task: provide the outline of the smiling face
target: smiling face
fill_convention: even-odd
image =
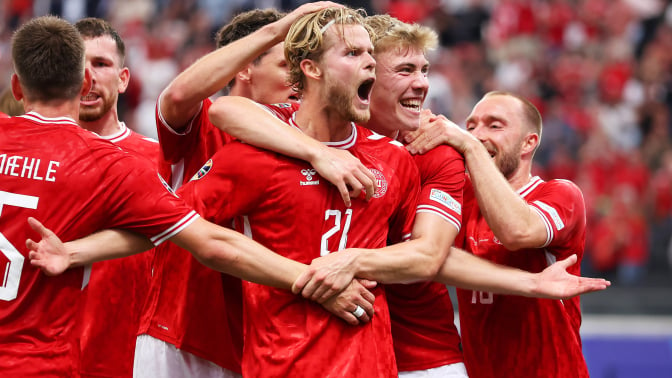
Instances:
[[[522,105],[520,101],[514,97],[502,95],[484,97],[475,107],[466,121],[466,129],[481,141],[495,161],[498,168],[507,179],[511,179],[517,172],[521,162],[521,156],[529,151],[533,151],[537,140],[531,141],[529,137],[531,133],[523,116]],[[528,142],[535,142],[531,149]]]
[[[261,103],[268,104],[288,102],[297,102],[298,98],[296,92],[292,89],[287,81],[288,70],[283,48],[283,42],[274,46],[255,63],[250,64],[249,69],[249,78],[251,94],[251,98],[255,101]]]
[[[371,97],[371,120],[368,126],[375,131],[384,135],[393,137],[398,131],[410,131],[415,130],[419,127],[420,117],[420,112],[429,88],[427,76],[429,63],[421,50],[414,47],[394,48],[375,54],[377,64],[376,71],[376,80]]]
[[[370,116],[370,96],[375,77],[374,71],[376,63],[372,56],[373,47],[367,30],[361,25],[347,24],[349,25],[334,25],[325,32],[325,52],[316,64],[317,74],[323,77],[323,83],[320,91],[325,99],[329,112],[338,115],[341,119],[361,123],[367,122]]]
[[[80,120],[87,122],[92,122],[101,118],[111,111],[115,112],[119,93],[125,92],[129,79],[128,69],[121,67],[121,58],[118,53],[117,46],[113,38],[107,35],[84,39],[86,54],[86,66],[92,73],[92,86],[90,92],[81,98],[80,105]]]

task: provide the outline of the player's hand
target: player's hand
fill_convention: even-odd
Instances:
[[[61,274],[68,268],[70,264],[69,257],[64,244],[53,232],[44,226],[35,218],[29,217],[28,222],[31,228],[39,234],[41,239],[38,243],[30,239],[26,240],[26,245],[29,251],[29,257],[31,265],[39,268],[46,274],[50,276]]]
[[[446,144],[451,146],[461,153],[464,153],[469,143],[475,141],[475,138],[465,130],[442,115],[434,115],[428,109],[424,109],[421,114],[419,129],[411,132],[404,132],[402,136],[408,150],[413,154],[423,154],[442,144]]]
[[[567,299],[582,294],[606,289],[611,284],[610,281],[600,278],[590,278],[573,275],[567,272],[567,268],[573,265],[577,262],[577,255],[573,254],[567,258],[551,265],[538,274],[537,287],[535,291],[536,296],[554,299]]]
[[[292,290],[295,294],[301,293],[302,297],[321,303],[325,301],[346,288],[353,279],[356,272],[355,261],[357,249],[347,249],[341,251],[335,252],[313,260],[311,264],[296,280],[293,285]]]
[[[372,172],[361,163],[360,160],[347,151],[329,147],[325,147],[310,163],[321,176],[333,184],[337,187],[346,206],[351,207],[351,198],[356,198],[364,193],[366,200],[369,200],[375,192],[375,177]]]
[[[294,10],[281,19],[277,21],[281,33],[283,38],[287,33],[292,24],[297,20],[302,17],[308,14],[316,12],[326,8],[335,7],[344,7],[344,5],[336,3],[329,1],[319,1],[317,2],[305,3]]]
[[[375,300],[375,296],[369,290],[376,286],[374,282],[365,280],[359,280],[355,279],[351,283],[345,290],[322,303],[322,306],[327,310],[352,325],[364,324],[370,321],[374,313],[373,305]],[[355,311],[359,305],[364,311],[359,317]]]

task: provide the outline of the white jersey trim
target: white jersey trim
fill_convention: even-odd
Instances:
[[[528,203],[528,206],[536,212],[541,218],[544,223],[547,233],[546,242],[538,248],[543,248],[549,245],[555,236],[555,231],[552,225],[551,221],[542,210],[545,208],[539,205],[540,201],[536,201],[533,203]],[[518,194],[524,199],[528,195],[541,184],[545,182],[539,177],[534,175],[527,184],[518,190]],[[547,209],[551,207],[542,203]]]
[[[187,124],[187,126],[183,132],[178,132],[171,127],[166,121],[162,113],[160,105],[164,92],[162,92],[157,101],[157,106],[158,111],[157,111],[160,122],[160,126],[164,128],[169,132],[175,135],[182,136],[189,134],[192,130],[193,122],[198,114],[200,113],[203,107],[203,101],[199,102],[199,107]]]
[[[70,124],[79,127],[75,120],[69,117],[60,117],[52,118],[43,116],[35,111],[32,111],[18,117],[30,120],[34,122],[42,123],[57,124]]]
[[[163,232],[155,236],[150,239],[153,244],[157,246],[166,240],[170,238],[181,231],[188,226],[194,221],[200,217],[197,212],[193,210],[187,214],[187,215],[177,222],[172,226]]]
[[[436,215],[440,217],[452,225],[459,231],[461,227],[461,222],[455,217],[451,214],[440,208],[434,206],[426,205],[419,205],[417,208],[416,213],[430,213]]]

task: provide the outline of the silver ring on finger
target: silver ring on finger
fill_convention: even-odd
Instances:
[[[357,305],[356,309],[353,311],[352,312],[352,313],[355,317],[360,318],[363,314],[364,316],[365,311],[361,306]]]

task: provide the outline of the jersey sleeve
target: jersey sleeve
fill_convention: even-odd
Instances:
[[[190,181],[177,191],[189,203],[207,220],[222,225],[228,225],[234,217],[248,213],[263,200],[277,163],[275,159],[269,159],[273,154],[239,142],[235,142],[226,145],[212,157]]]
[[[564,245],[578,233],[585,229],[586,221],[585,205],[582,193],[578,187],[572,182],[565,180],[553,180],[548,182],[541,188],[540,193],[529,199],[528,203],[540,216],[546,226],[547,234],[547,239],[542,247]]]
[[[400,204],[391,220],[389,236],[388,235],[389,242],[395,243],[408,240],[410,238],[413,226],[420,188],[420,181],[418,171],[416,166],[409,154],[402,159],[402,163],[400,164],[398,173],[401,187],[399,200]],[[402,154],[407,154],[404,150]]]
[[[156,106],[156,115],[157,131],[159,139],[161,151],[161,157],[168,163],[174,164],[180,161],[188,155],[205,156],[211,156],[217,151],[218,147],[233,140],[234,138],[218,129],[210,122],[208,114],[209,109],[212,104],[211,100],[207,99],[202,102],[199,110],[183,131],[177,132],[168,125],[161,112],[159,99]]]
[[[465,182],[465,168],[463,156],[451,147],[443,145],[435,148],[425,154],[413,156],[419,171],[421,186],[417,209],[417,213],[430,213],[435,214],[454,226],[458,232],[461,228],[462,222],[463,193]]]
[[[92,207],[100,206],[104,208],[100,210],[105,214],[103,228],[120,228],[136,232],[147,236],[156,246],[181,231],[197,218],[198,214],[172,192],[155,169],[145,160],[120,150],[115,146],[104,148],[93,148],[92,153],[97,163],[98,172],[87,172],[93,174],[101,175],[102,182],[97,194],[93,197],[99,200],[95,203],[91,203]]]

